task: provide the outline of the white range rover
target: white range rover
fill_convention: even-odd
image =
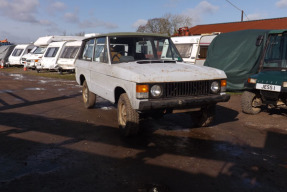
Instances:
[[[104,34],[84,39],[78,58],[75,64],[76,79],[78,83],[83,86],[83,99],[85,108],[92,108],[96,100],[96,95],[117,104],[118,118],[118,123],[123,135],[128,136],[137,134],[140,127],[140,119],[149,115],[157,117],[167,113],[178,112],[190,112],[195,126],[208,126],[212,121],[215,115],[215,106],[217,102],[226,102],[230,99],[230,95],[226,94],[226,76],[224,72],[213,68],[184,63],[176,48],[169,37],[163,35],[142,33],[112,33],[108,34]]]

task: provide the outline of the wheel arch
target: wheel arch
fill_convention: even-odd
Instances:
[[[80,85],[84,85],[83,84],[86,79],[85,77],[82,73],[79,78],[80,82]]]
[[[121,87],[116,87],[114,93],[115,103],[118,103],[119,98],[121,94],[126,93],[126,91]]]

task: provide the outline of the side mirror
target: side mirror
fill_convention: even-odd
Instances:
[[[264,35],[259,35],[257,38],[256,42],[256,46],[260,46],[262,43],[264,39]]]

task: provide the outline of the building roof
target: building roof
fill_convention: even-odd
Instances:
[[[221,23],[214,24],[200,25],[195,26],[191,28],[189,28],[189,34],[192,35],[198,35],[206,33],[220,32],[223,33],[235,31],[251,29],[265,29],[269,30],[274,29],[287,29],[287,17],[282,17],[284,18],[276,18],[260,20],[246,21],[241,22]]]

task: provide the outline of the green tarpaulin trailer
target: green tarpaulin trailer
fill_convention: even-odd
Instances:
[[[260,59],[262,55],[264,47],[269,30],[257,30],[258,29],[246,30],[227,33],[220,34],[213,40],[208,49],[207,57],[204,65],[207,66],[216,68],[225,71],[227,78],[227,90],[232,91],[242,90],[244,87],[244,83],[250,75],[255,74],[258,70],[260,63]],[[263,42],[259,46],[259,41]]]

